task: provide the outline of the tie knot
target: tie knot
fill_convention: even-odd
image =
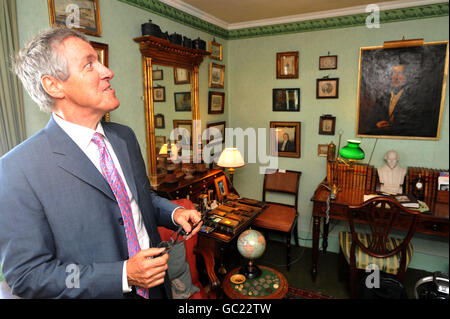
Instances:
[[[104,139],[101,133],[95,132],[92,138],[92,141],[99,147],[104,147],[105,145]]]

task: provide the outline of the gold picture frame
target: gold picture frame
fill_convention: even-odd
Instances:
[[[51,26],[61,26],[75,29],[86,34],[98,37],[101,37],[102,31],[100,13],[99,0],[47,0],[48,2],[49,18]]]
[[[271,131],[270,135],[271,155],[275,156],[277,154],[278,157],[289,157],[300,158],[301,150],[301,122],[289,122],[271,121],[270,124]],[[286,142],[284,141],[286,138]]]
[[[221,202],[223,201],[224,197],[228,195],[229,193],[227,182],[225,175],[222,175],[214,180],[215,187],[218,200]]]
[[[417,46],[401,46],[391,49],[383,46],[367,47],[361,47],[359,57],[358,91],[357,98],[356,137],[365,137],[397,139],[439,140],[444,110],[449,61],[449,40],[425,43]]]
[[[210,63],[209,70],[209,77],[208,84],[210,88],[224,88],[224,78],[225,66],[223,65],[218,64],[214,63]]]
[[[210,57],[217,60],[222,61],[223,57],[223,55],[222,44],[215,42],[215,40],[209,42],[209,47]]]
[[[276,79],[295,79],[299,78],[299,51],[293,51],[291,52],[281,52],[277,53],[276,58]]]

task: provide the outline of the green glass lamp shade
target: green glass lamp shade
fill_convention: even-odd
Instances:
[[[365,158],[365,154],[363,150],[359,147],[360,141],[354,140],[347,140],[348,144],[344,147],[340,149],[339,153],[341,157],[351,160],[361,160]]]

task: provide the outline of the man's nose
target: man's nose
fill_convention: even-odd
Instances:
[[[108,80],[113,78],[114,76],[114,74],[112,70],[111,70],[107,67],[100,63],[99,62],[100,66],[100,73],[103,79],[108,79]]]

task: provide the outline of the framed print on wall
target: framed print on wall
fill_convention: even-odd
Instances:
[[[320,56],[319,59],[319,70],[326,70],[337,69],[337,62],[338,58],[337,55],[329,55],[327,56]]]
[[[211,91],[209,92],[208,107],[208,114],[220,114],[224,113],[224,107],[225,93],[223,92]]]
[[[424,43],[420,46],[401,47],[385,49],[381,46],[360,48],[359,77],[357,100],[357,137],[371,137],[405,139],[439,140],[445,97],[449,58],[448,41],[436,42]]]
[[[299,76],[299,54],[298,50],[293,52],[283,52],[277,53],[276,60],[276,79],[297,79]]]
[[[224,121],[220,121],[222,122],[216,122],[207,124],[206,129],[207,127],[207,143],[209,143],[214,142],[215,145],[215,141],[215,139],[212,132],[209,131],[211,130],[209,129],[214,128],[220,131],[220,136],[216,136],[216,140],[217,138],[223,145],[225,142],[225,134],[226,122]]]
[[[328,151],[328,144],[318,144],[318,156],[321,157],[327,157]]]
[[[190,71],[186,69],[180,68],[174,68],[174,80],[175,84],[189,84],[190,82]]]
[[[49,18],[51,26],[62,26],[75,29],[86,34],[99,37],[101,36],[101,25],[99,4],[99,0],[47,0],[48,2]]]
[[[271,153],[274,157],[277,153],[279,157],[293,157],[300,158],[300,145],[301,147],[300,139],[301,133],[300,135],[301,122],[279,122],[271,121],[270,124],[271,132],[270,137],[271,149]]]
[[[152,70],[152,80],[154,81],[163,80],[163,70]]]
[[[281,89],[273,89],[273,111],[300,111],[300,88],[283,88]]]
[[[165,87],[160,86],[158,87],[153,87],[153,98],[154,102],[165,102]]]
[[[166,128],[165,127],[164,115],[162,114],[156,114],[154,117],[155,128],[162,129]]]
[[[217,43],[214,38],[214,40],[209,42],[209,47],[210,57],[217,60],[222,61],[222,44]]]
[[[316,88],[316,97],[317,99],[330,98],[338,98],[339,88],[339,78],[323,78],[321,79],[317,79]]]
[[[320,117],[319,126],[319,134],[322,135],[334,135],[335,133],[336,117],[328,114]]]
[[[175,107],[175,111],[191,111],[191,92],[175,92],[174,95]]]
[[[224,88],[224,76],[225,66],[214,63],[210,63],[209,72],[209,83],[208,83],[210,88]]]

